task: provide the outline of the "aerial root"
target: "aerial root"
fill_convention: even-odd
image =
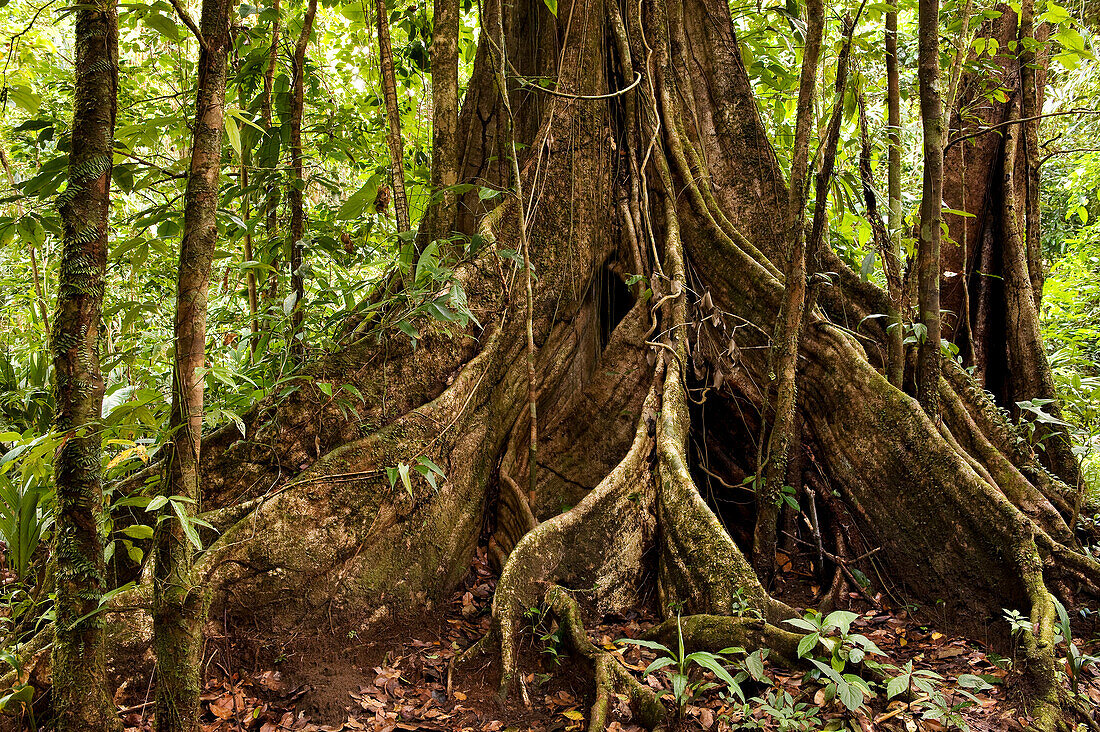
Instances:
[[[625,694],[632,702],[636,719],[649,729],[656,730],[663,728],[668,714],[654,691],[643,685],[628,672],[614,655],[594,645],[589,639],[585,630],[578,602],[563,588],[554,584],[548,590],[545,597],[546,604],[557,618],[562,629],[565,642],[574,652],[588,660],[593,666],[596,688],[596,697],[590,713],[589,732],[599,732],[606,728],[610,701],[616,693]]]

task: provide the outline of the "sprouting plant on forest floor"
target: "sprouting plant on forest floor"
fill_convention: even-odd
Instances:
[[[956,680],[955,688],[949,688],[944,682],[944,676],[927,669],[914,669],[913,662],[909,661],[902,667],[887,665],[882,668],[895,674],[886,683],[886,699],[901,698],[906,703],[896,711],[904,711],[911,715],[919,713],[922,719],[933,721],[948,729],[956,728],[962,730],[969,729],[962,712],[979,702],[973,692],[987,690],[992,688],[986,679],[973,674],[962,674]]]
[[[796,701],[788,691],[773,688],[768,690],[763,696],[754,697],[741,705],[741,716],[737,724],[739,729],[773,729],[779,732],[808,732],[822,728],[822,721],[818,714],[818,708],[806,702]],[[757,711],[763,715],[759,720],[755,715]]]
[[[530,630],[541,646],[541,652],[550,657],[555,665],[560,665],[563,652],[564,633],[561,627],[555,623],[548,607],[541,605],[529,608],[524,611],[524,617],[528,623]]]
[[[801,659],[810,656],[819,646],[827,651],[829,665],[838,673],[843,673],[848,663],[861,665],[869,654],[885,656],[875,643],[864,635],[851,632],[851,624],[859,616],[849,611],[835,611],[825,616],[811,609],[801,618],[787,619],[787,623],[808,632],[799,643],[798,654]]]
[[[743,702],[745,697],[740,683],[751,674],[741,673],[735,679],[725,667],[721,655],[745,652],[742,648],[725,648],[717,654],[704,651],[686,653],[679,613],[677,619],[677,651],[673,650],[658,641],[639,639],[620,639],[615,643],[635,645],[662,653],[643,671],[646,676],[659,672],[666,677],[671,689],[658,692],[658,697],[671,694],[678,718],[681,718],[687,705],[701,694],[718,686],[700,678],[702,670],[708,670],[726,684],[728,693],[738,696]],[[762,675],[762,655],[758,660]]]

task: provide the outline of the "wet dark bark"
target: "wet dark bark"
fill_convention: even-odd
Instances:
[[[160,494],[169,499],[154,538],[153,627],[157,669],[155,708],[158,732],[196,732],[200,727],[199,694],[200,690],[201,630],[206,601],[193,573],[194,549],[185,526],[196,515],[202,496],[200,478],[204,393],[204,374],[208,289],[215,246],[218,237],[216,213],[220,183],[222,141],[229,44],[229,15],[232,5],[228,0],[203,0],[200,27],[204,43],[199,55],[196,104],[189,175],[185,195],[184,230],[180,245],[177,298],[174,332],[175,355],[169,428],[172,435]]]
[[[110,189],[118,80],[118,15],[114,3],[98,8],[82,8],[76,13],[74,103],[68,187],[61,199],[63,237],[56,315],[51,344],[54,365],[55,427],[64,437],[53,462],[57,504],[55,535],[56,628],[53,655],[54,700],[57,729],[63,732],[83,732],[87,730],[122,730],[108,692],[104,663],[103,622],[98,606],[105,586],[103,553],[100,416],[105,385],[99,362],[99,341],[106,275]]]

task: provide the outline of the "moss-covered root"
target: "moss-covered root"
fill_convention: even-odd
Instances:
[[[494,598],[493,609],[494,632],[499,640],[502,670],[500,688],[502,698],[508,695],[518,674],[515,639],[522,611],[540,604],[547,586],[558,584],[589,589],[597,607],[608,612],[636,605],[645,580],[643,554],[652,545],[655,526],[653,517],[656,489],[646,460],[653,447],[648,427],[656,418],[664,371],[659,367],[642,408],[633,442],[626,456],[604,480],[569,511],[539,525],[522,538],[506,561]]]
[[[684,344],[674,342],[672,348],[679,354],[670,366],[665,381],[662,407],[657,433],[660,483],[657,502],[660,533],[659,589],[663,606],[673,603],[682,604],[687,612],[721,615],[732,615],[735,604],[746,603],[773,624],[796,615],[792,609],[769,596],[749,563],[700,494],[689,472],[686,451],[689,417],[683,376],[675,366],[676,361],[684,362]]]
[[[557,618],[563,631],[563,639],[571,650],[591,662],[593,666],[596,688],[596,697],[590,713],[588,732],[598,732],[606,729],[609,705],[612,695],[620,693],[629,697],[634,707],[635,719],[646,727],[655,730],[663,728],[668,714],[652,690],[638,682],[619,662],[615,656],[591,643],[585,631],[578,602],[563,588],[554,584],[546,593],[545,602]]]
[[[1031,606],[1031,631],[1024,631],[1024,671],[1035,729],[1044,732],[1055,732],[1063,718],[1063,711],[1060,702],[1054,643],[1054,631],[1056,616],[1054,599],[1043,582],[1041,558],[1033,540],[1028,537],[1016,544],[1016,560],[1021,569],[1022,578]],[[1020,538],[1026,537],[1026,528],[1019,531]]]
[[[740,647],[750,652],[762,648],[768,648],[782,663],[793,664],[798,660],[798,645],[803,636],[783,629],[757,618],[724,616],[700,614],[668,619],[650,631],[646,636],[671,647],[678,642],[678,629],[683,638],[685,652],[706,651],[714,653],[729,647]]]

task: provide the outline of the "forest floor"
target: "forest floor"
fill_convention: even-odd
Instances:
[[[522,684],[503,705],[496,695],[499,673],[496,663],[455,671],[448,694],[448,662],[487,632],[496,578],[480,550],[463,585],[446,608],[417,624],[395,623],[364,638],[348,632],[335,650],[330,639],[269,666],[253,661],[251,671],[238,670],[248,652],[225,645],[209,660],[202,702],[205,732],[318,732],[420,730],[467,732],[565,732],[584,729],[594,688],[590,669],[557,647],[554,624],[536,611],[529,614],[521,648]],[[957,717],[937,722],[917,693],[912,707],[896,700],[888,702],[881,691],[853,715],[836,700],[827,701],[821,684],[798,671],[764,661],[767,683],[743,682],[748,705],[719,693],[725,685],[699,691],[685,706],[680,729],[726,732],[751,729],[791,731],[830,730],[905,732],[969,729],[973,732],[1024,730],[1029,722],[1011,693],[1011,662],[982,643],[937,630],[927,617],[915,618],[905,609],[874,608],[866,597],[854,592],[842,598],[858,616],[851,631],[866,636],[888,656],[882,661],[935,673],[945,679],[944,689],[956,688],[950,682],[965,673],[980,676],[992,685],[969,698],[952,692],[944,698]],[[657,656],[651,650],[615,641],[640,637],[658,621],[655,616],[634,613],[586,626],[593,644],[617,654],[636,676],[656,690],[669,688],[669,679],[660,672],[646,676],[643,670]],[[129,732],[152,730],[150,699],[130,700],[119,709]],[[608,731],[640,732],[624,699],[611,704]],[[1078,689],[1094,708],[1100,709],[1100,669],[1086,667]],[[789,595],[810,587],[812,576],[787,563],[780,578]],[[692,680],[717,681],[709,671]],[[1083,647],[1097,653],[1098,638]]]

